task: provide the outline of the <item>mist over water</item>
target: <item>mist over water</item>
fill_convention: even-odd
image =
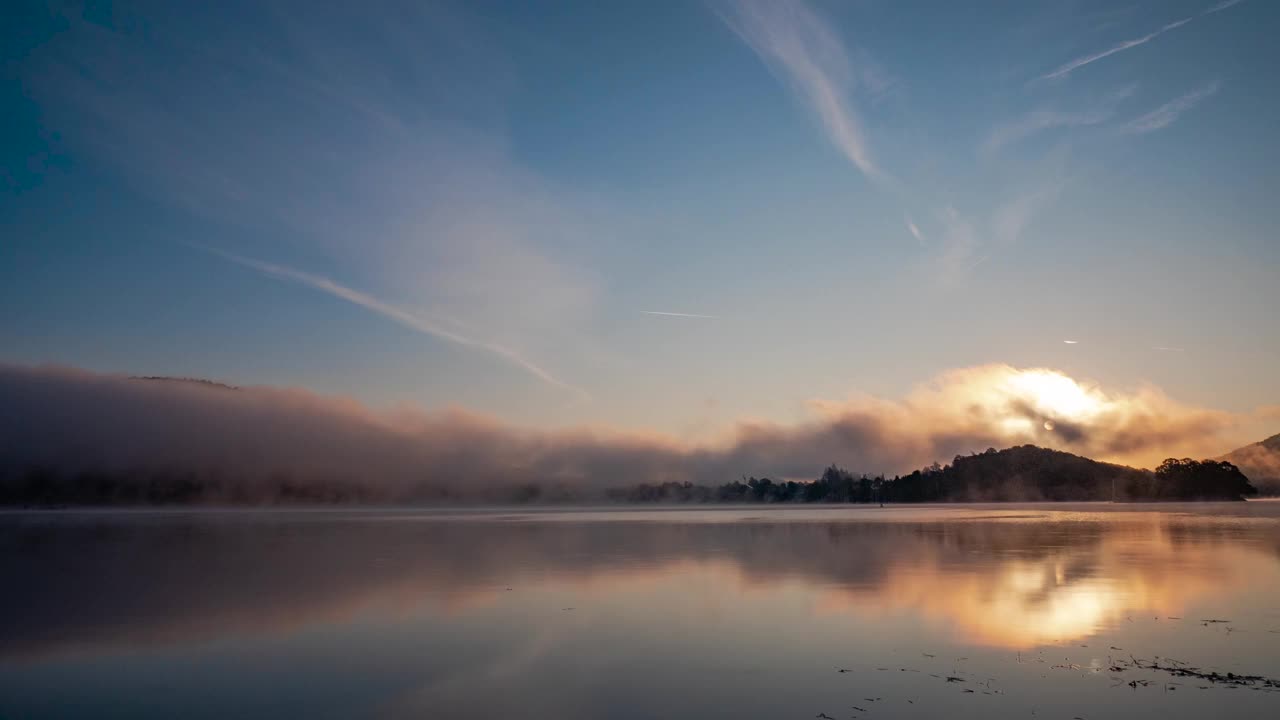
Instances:
[[[50,717],[110,713],[120,717],[776,717],[1030,717],[1205,717],[1227,708],[1233,717],[1275,717],[1280,698],[1272,689],[1224,686],[1116,664],[1167,657],[1207,671],[1276,677],[1280,666],[1280,502],[1163,506],[1058,505],[879,508],[436,511],[277,511],[7,513],[0,520],[0,717]]]
[[[1170,453],[1217,454],[1233,445],[1220,435],[1241,420],[1223,412],[1184,406],[1154,390],[1110,395],[1055,371],[990,365],[948,371],[899,401],[817,402],[814,419],[790,425],[742,420],[718,442],[694,445],[663,434],[588,427],[534,430],[455,408],[429,412],[408,407],[380,411],[348,398],[323,395],[296,388],[230,386],[198,380],[128,377],[61,368],[0,365],[0,404],[10,411],[0,416],[0,503],[43,502],[31,488],[69,487],[92,492],[42,500],[51,504],[134,504],[147,501],[152,483],[187,488],[169,499],[212,505],[264,505],[318,500],[366,504],[423,504],[446,498],[488,498],[520,486],[576,498],[603,497],[603,490],[645,483],[682,482],[716,485],[747,475],[810,480],[833,462],[863,473],[902,473],[990,448],[1029,443],[1115,460],[1156,464]],[[1014,493],[1012,497],[1031,500],[1044,496]]]

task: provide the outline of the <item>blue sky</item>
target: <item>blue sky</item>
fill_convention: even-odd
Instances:
[[[5,9],[3,188],[0,198],[0,362],[62,364],[100,371],[208,377],[240,384],[300,386],[380,405],[461,406],[529,426],[595,424],[706,438],[743,417],[790,424],[812,416],[814,400],[902,396],[945,371],[990,363],[1052,368],[1121,392],[1151,384],[1181,402],[1243,415],[1280,401],[1280,308],[1279,96],[1274,89],[1280,7],[1271,2],[866,2],[834,3],[369,3],[341,11],[300,3],[229,3],[199,10],[162,3],[27,4]]]

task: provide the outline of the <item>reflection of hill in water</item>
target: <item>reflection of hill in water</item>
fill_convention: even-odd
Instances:
[[[909,610],[940,619],[974,642],[1021,647],[1084,635],[1137,609],[1172,612],[1191,599],[1244,584],[1249,564],[1280,547],[1275,523],[1197,517],[1097,514],[1064,523],[1030,519],[779,523],[766,520],[740,523],[418,521],[399,514],[380,520],[373,515],[296,513],[115,516],[8,518],[0,527],[0,569],[10,589],[0,601],[1,654],[12,657],[176,644],[245,633],[284,632],[322,622],[341,621],[361,609],[407,614],[425,605],[463,613],[507,588],[558,587],[589,596],[663,579],[673,569],[700,565],[732,584],[725,591],[767,590],[783,581],[810,586],[820,611],[870,613]]]

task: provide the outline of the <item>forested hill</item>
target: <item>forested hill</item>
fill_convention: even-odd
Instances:
[[[981,454],[956,457],[951,465],[943,470],[943,499],[981,501],[1034,500],[1058,501],[1065,500],[1113,500],[1113,485],[1118,499],[1134,494],[1146,494],[1150,472],[1125,466],[1102,462],[1064,452],[1028,445],[997,451],[989,450]]]
[[[752,478],[715,487],[675,483],[636,486],[610,492],[613,499],[636,502],[796,502],[872,503],[1045,501],[1238,500],[1256,492],[1236,467],[1224,462],[1167,459],[1155,472],[1093,460],[1064,452],[1027,445],[1000,450],[990,449],[983,453],[957,457],[946,467],[935,465],[904,476],[886,477],[857,476],[832,465],[813,483]]]
[[[937,465],[892,478],[856,475],[834,465],[810,482],[750,478],[715,486],[673,482],[619,487],[605,491],[605,498],[619,502],[866,503],[1141,500],[1236,500],[1257,493],[1237,467],[1223,461],[1166,460],[1155,472],[1101,462],[1059,451],[1027,445],[955,458],[948,466]],[[500,484],[470,491],[458,490],[444,493],[428,482],[393,497],[372,484],[344,482],[336,478],[279,476],[251,488],[233,477],[179,472],[62,474],[38,468],[16,473],[6,472],[0,462],[0,506],[207,504],[228,505],[400,504],[584,503],[602,500],[599,489],[559,484]]]
[[[1257,443],[1242,447],[1219,458],[1235,465],[1246,474],[1262,493],[1270,495],[1280,495],[1280,433]]]

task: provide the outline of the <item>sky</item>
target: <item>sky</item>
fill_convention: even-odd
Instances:
[[[575,427],[712,445],[749,428],[799,428],[869,410],[946,430],[996,423],[1008,439],[1031,439],[1140,463],[1209,435],[1221,452],[1280,430],[1280,335],[1273,316],[1280,305],[1279,94],[1274,90],[1280,5],[1263,1],[860,2],[366,3],[339,8],[284,2],[5,4],[0,195],[0,363],[21,367],[51,364],[95,373],[193,377],[342,397],[378,411],[455,409],[540,433]],[[1173,418],[1167,447],[1078,447],[1065,429],[1103,417],[1135,433],[1134,418]],[[1010,418],[1007,406],[1039,406],[1039,411]]]

